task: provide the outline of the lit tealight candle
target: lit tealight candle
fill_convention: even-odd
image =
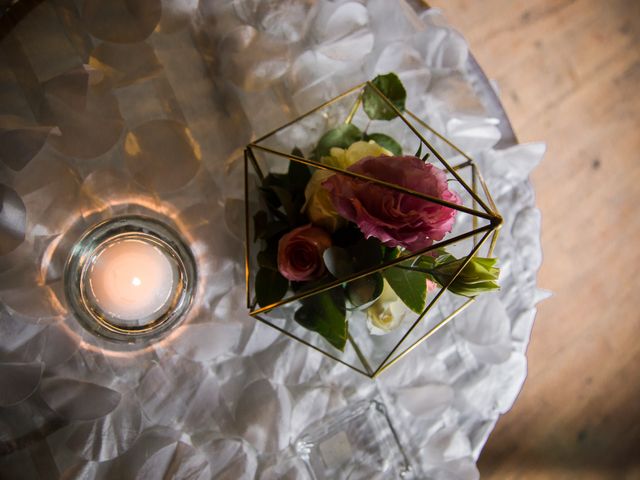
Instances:
[[[87,272],[88,294],[94,303],[113,323],[133,327],[145,325],[164,314],[173,302],[179,280],[176,262],[164,251],[152,242],[137,238],[124,238],[107,243],[94,257]]]

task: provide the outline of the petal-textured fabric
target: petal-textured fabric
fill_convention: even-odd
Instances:
[[[0,469],[8,478],[36,478],[43,465],[60,478],[302,478],[307,469],[290,447],[306,427],[362,399],[383,398],[417,478],[478,478],[475,461],[498,416],[510,408],[526,374],[525,352],[539,294],[534,279],[540,261],[539,220],[528,176],[544,154],[544,144],[503,147],[512,141],[503,111],[482,107],[491,87],[470,67],[467,43],[433,11],[415,12],[402,0],[340,1],[280,0],[120,1],[107,2],[88,1],[76,10],[58,2],[39,2],[9,36],[2,36],[0,107],[0,397],[1,448]],[[242,148],[252,139],[281,125],[356,84],[391,70],[398,72],[408,92],[407,107],[476,155],[505,221],[495,253],[502,259],[501,291],[466,310],[455,327],[449,326],[412,354],[417,361],[403,362],[375,383],[248,317],[244,298]],[[65,260],[77,237],[94,223],[123,214],[150,215],[168,222],[183,234],[196,259],[199,282],[193,310],[176,331],[146,349],[122,351],[82,329],[68,310],[63,285]],[[365,220],[370,233],[417,247],[445,236],[451,219],[446,209],[426,210],[414,198],[382,196],[374,202],[344,205]],[[330,117],[308,118],[281,133],[306,150],[327,130]],[[377,173],[419,191],[445,193],[436,170],[427,183],[415,184],[409,160],[405,169]],[[420,238],[392,221],[410,211],[416,212],[413,225],[438,225]],[[401,129],[391,121],[388,132],[411,154]],[[33,460],[42,451],[44,464]]]

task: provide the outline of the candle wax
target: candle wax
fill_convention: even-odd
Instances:
[[[141,325],[162,314],[172,301],[177,283],[177,268],[174,260],[155,244],[141,239],[122,239],[114,241],[106,246],[96,255],[88,272],[89,294],[100,309],[108,315],[120,320],[126,325]]]

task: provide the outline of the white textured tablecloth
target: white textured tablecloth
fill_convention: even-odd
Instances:
[[[448,27],[436,10],[417,13],[401,0],[341,1],[205,1],[166,2],[163,6],[191,19],[191,34],[179,30],[153,34],[149,41],[167,72],[168,83],[190,82],[201,93],[202,103],[183,101],[184,118],[203,149],[203,170],[187,188],[160,197],[187,217],[202,283],[194,313],[171,339],[135,356],[117,355],[89,347],[84,339],[66,335],[64,324],[74,321],[62,305],[59,310],[40,298],[60,289],[59,277],[44,286],[13,283],[24,263],[40,261],[44,243],[53,242],[64,224],[64,213],[49,214],[45,204],[65,201],[66,169],[47,184],[31,185],[35,170],[22,171],[12,180],[32,217],[24,247],[3,263],[0,278],[2,305],[0,329],[0,477],[5,478],[139,478],[308,479],[308,473],[290,445],[308,425],[363,398],[383,399],[414,469],[415,479],[477,479],[476,460],[498,417],[513,405],[527,373],[525,351],[536,311],[535,306],[544,294],[536,289],[536,273],[540,265],[540,217],[528,176],[544,154],[544,144],[503,146],[511,142],[486,91],[482,93],[471,73],[469,52],[462,36]],[[408,108],[423,117],[477,159],[505,221],[496,251],[502,269],[500,293],[483,295],[470,308],[374,382],[252,320],[246,313],[241,242],[243,237],[241,147],[250,140],[358,83],[390,70],[398,73],[408,89]],[[192,35],[211,56],[200,72],[179,65],[187,60],[170,52]],[[89,191],[111,191],[92,176],[93,170],[83,167],[73,173],[81,204]],[[45,151],[35,163],[50,174],[56,171]],[[213,117],[202,114],[216,94],[220,113]],[[120,105],[135,101],[135,91],[119,90]],[[113,173],[115,180],[127,177],[123,167]]]

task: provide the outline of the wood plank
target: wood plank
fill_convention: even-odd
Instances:
[[[640,2],[629,0],[567,0],[503,1],[434,0],[429,3],[444,10],[446,17],[469,39],[472,50],[490,77],[497,79],[502,91],[502,99],[521,141],[545,140],[550,148],[543,163],[533,175],[538,204],[542,210],[544,262],[539,277],[540,285],[553,291],[555,296],[541,304],[529,350],[529,377],[514,409],[500,420],[481,457],[479,466],[483,479],[561,479],[640,478],[640,375],[636,374],[640,358],[640,343],[635,339],[640,331],[640,284],[636,270],[640,263],[640,162]]]

